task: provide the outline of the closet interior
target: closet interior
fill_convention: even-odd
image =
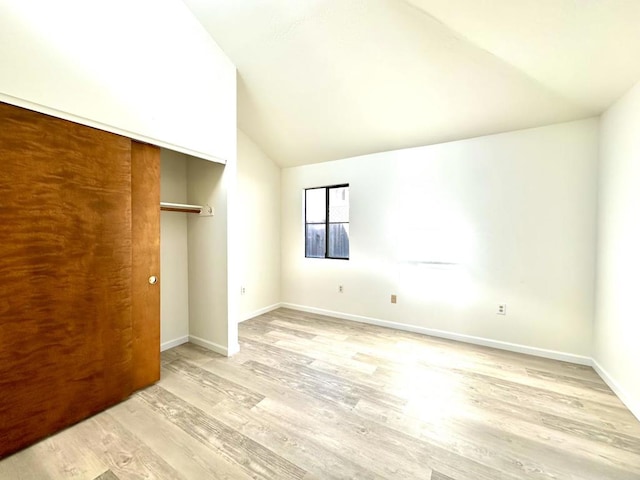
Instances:
[[[162,351],[189,341],[224,354],[228,353],[224,340],[227,335],[226,322],[216,322],[216,318],[227,318],[226,294],[226,227],[224,209],[216,208],[227,201],[224,180],[225,165],[204,160],[163,148],[160,155],[161,243],[161,345]]]

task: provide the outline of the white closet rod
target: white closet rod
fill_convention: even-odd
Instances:
[[[175,203],[165,202],[160,202],[160,207],[161,211],[179,212],[188,213],[194,213],[198,214],[202,216],[213,216],[213,208],[208,205],[200,206],[202,205],[196,205]]]

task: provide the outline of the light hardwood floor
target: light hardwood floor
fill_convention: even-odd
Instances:
[[[542,479],[569,480],[640,480],[640,424],[591,368],[282,309],[240,324],[241,353],[228,359],[188,343],[163,353],[162,381],[108,410],[0,462],[0,479],[104,479],[341,479],[500,480]]]

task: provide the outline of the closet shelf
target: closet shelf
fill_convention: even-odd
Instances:
[[[213,216],[213,208],[207,204],[203,206],[199,205],[185,204],[165,202],[160,202],[160,207],[161,211],[179,212],[188,213],[195,213],[201,216]]]

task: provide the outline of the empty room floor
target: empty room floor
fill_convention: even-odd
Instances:
[[[0,479],[103,479],[321,479],[520,480],[524,479],[587,480],[640,480],[640,424],[591,368],[284,309],[280,309],[245,322],[239,325],[241,352],[229,359],[188,343],[163,353],[162,381],[114,407],[14,455],[0,461]]]

